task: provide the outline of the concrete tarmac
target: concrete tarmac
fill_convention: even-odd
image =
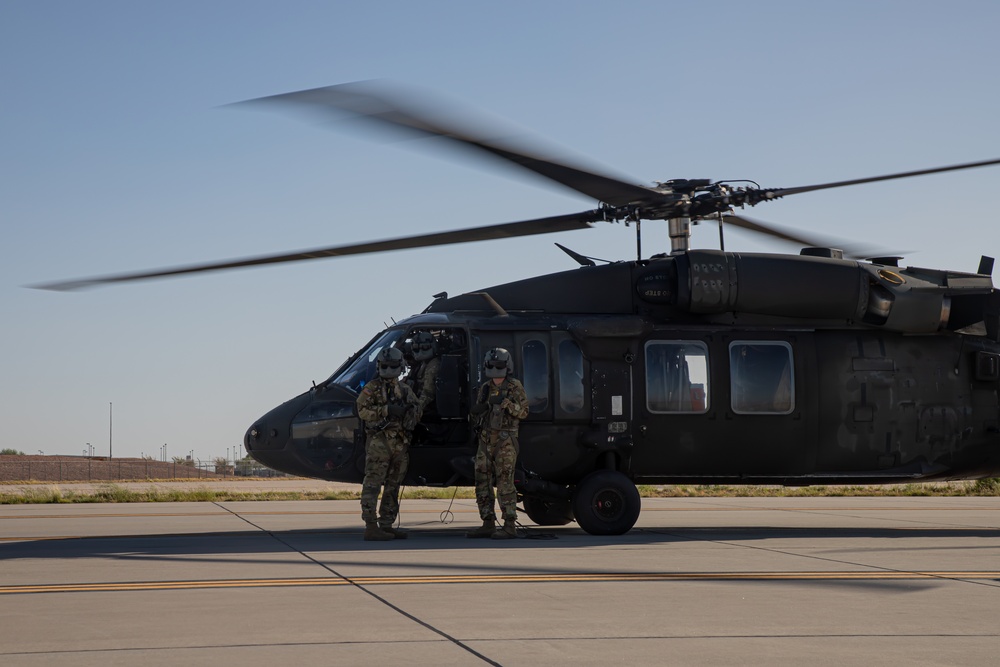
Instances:
[[[1000,498],[715,498],[645,499],[637,528],[621,537],[591,537],[574,525],[539,529],[526,520],[522,540],[467,540],[463,532],[480,524],[473,500],[404,500],[400,517],[411,538],[385,543],[363,542],[358,501],[33,505],[0,505],[0,665],[88,666],[93,665],[469,665],[980,665],[997,663],[1000,652]]]

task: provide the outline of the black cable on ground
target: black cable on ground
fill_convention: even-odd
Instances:
[[[452,523],[454,520],[454,515],[451,509],[458,492],[458,487],[455,487],[453,495],[449,502],[449,506],[439,514],[439,521],[431,521],[414,524],[411,524],[415,526],[423,526],[438,523],[445,525]],[[401,529],[401,512],[398,512],[396,520],[396,527]],[[403,492],[406,486],[400,486],[400,500],[399,505],[401,508]]]

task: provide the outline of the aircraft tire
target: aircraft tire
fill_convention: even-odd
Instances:
[[[635,485],[622,473],[609,470],[598,470],[585,477],[575,489],[572,500],[572,509],[579,526],[588,533],[594,535],[620,535],[629,531],[637,521],[641,508],[641,499]]]
[[[532,496],[525,496],[523,500],[524,510],[528,517],[536,524],[540,526],[559,526],[569,524],[574,518],[571,501],[548,500]]]

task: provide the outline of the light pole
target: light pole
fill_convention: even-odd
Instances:
[[[113,406],[112,402],[109,402],[109,461],[113,456]]]

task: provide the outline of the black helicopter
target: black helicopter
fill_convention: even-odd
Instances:
[[[308,477],[360,483],[364,464],[364,434],[353,407],[360,388],[375,375],[377,352],[390,345],[405,350],[417,333],[431,333],[441,362],[435,401],[414,434],[406,484],[436,486],[471,485],[475,437],[467,419],[470,397],[482,379],[481,361],[486,350],[501,346],[511,351],[530,402],[530,415],[522,424],[517,484],[525,513],[539,525],[562,525],[574,520],[591,534],[621,534],[632,528],[640,513],[639,483],[812,485],[969,479],[1000,475],[1000,294],[992,282],[993,259],[983,256],[975,273],[899,266],[899,258],[837,248],[736,215],[732,210],[810,191],[1000,164],[993,160],[801,187],[766,189],[755,184],[676,179],[645,188],[461,131],[416,112],[377,83],[325,87],[259,99],[240,104],[293,106],[345,114],[380,128],[433,137],[507,161],[600,201],[598,208],[567,215],[309,251],[40,285],[50,289],[64,289],[274,263],[477,241],[587,228],[601,221],[636,225],[637,260],[599,264],[560,245],[581,267],[452,296],[440,293],[425,310],[378,333],[325,381],[268,412],[249,428],[244,441],[248,454],[270,468]],[[730,225],[805,245],[800,255],[744,253],[689,248],[690,225],[709,220]],[[641,258],[640,222],[667,220],[671,252]]]

